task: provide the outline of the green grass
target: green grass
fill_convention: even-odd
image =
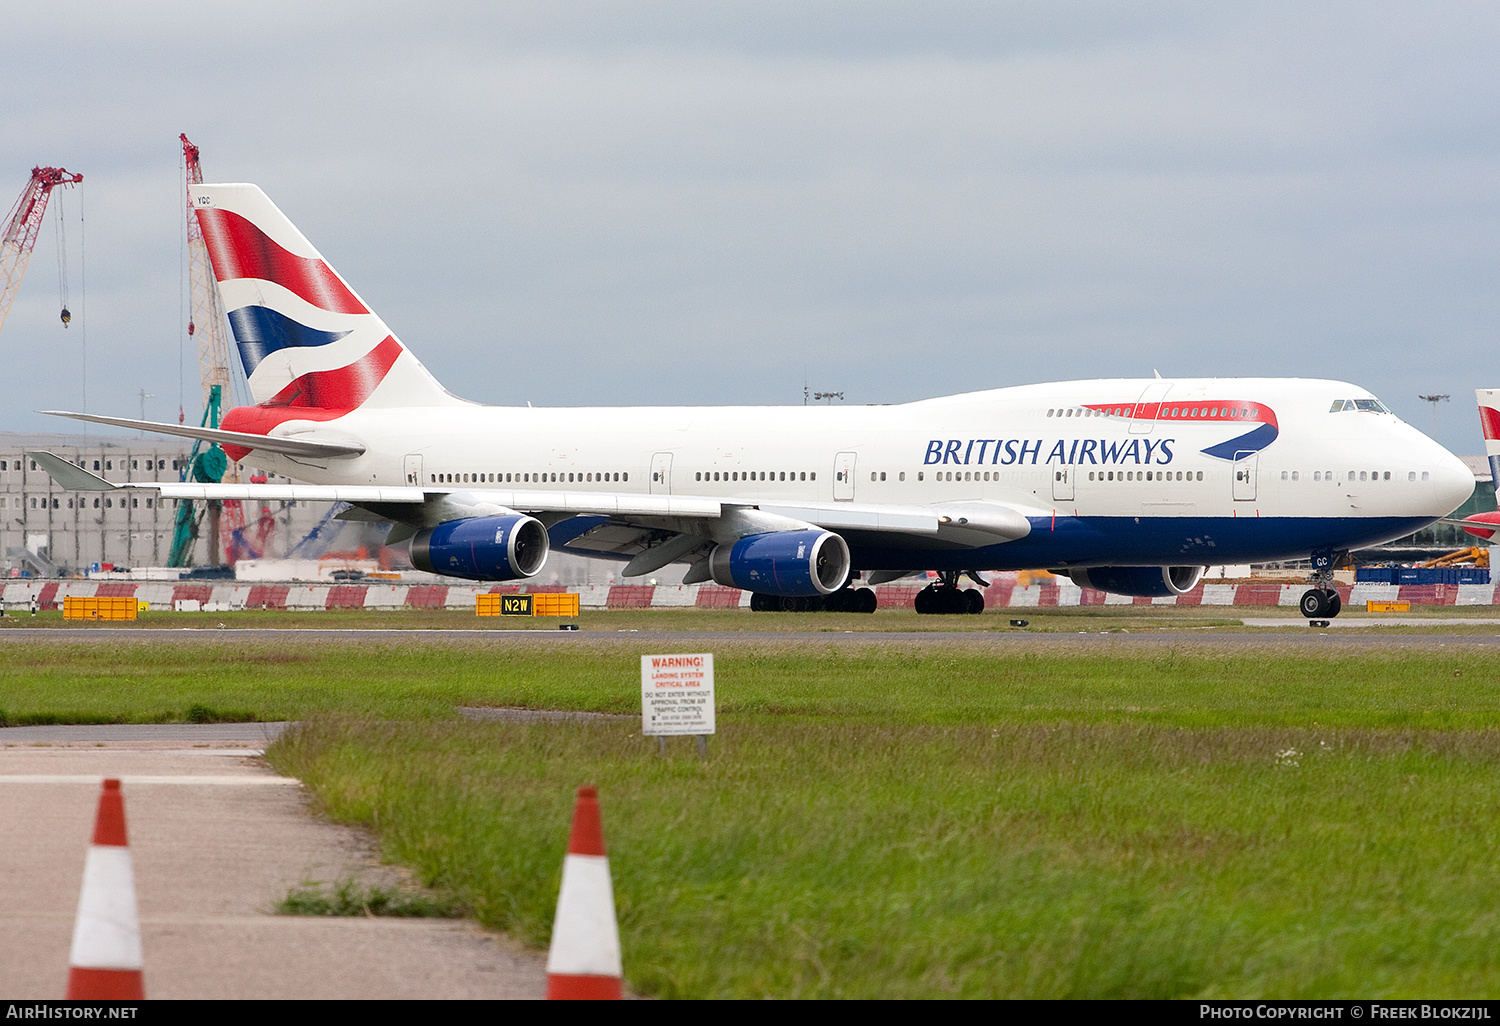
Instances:
[[[269,755],[279,768],[305,779],[334,818],[372,828],[388,857],[482,921],[544,946],[548,938],[575,787],[599,786],[630,987],[659,996],[898,997],[1494,997],[1500,978],[1500,683],[1485,651],[1434,647],[1210,644],[1088,646],[1021,633],[950,645],[747,640],[671,643],[667,650],[716,652],[719,732],[700,761],[690,740],[673,740],[664,759],[633,719],[545,723],[466,722],[454,713],[461,704],[639,713],[639,643],[519,643],[439,633],[365,644],[213,638],[178,647],[24,642],[0,660],[0,705],[10,723],[69,719],[180,720],[232,710],[257,719],[304,719]]]
[[[482,920],[540,946],[547,942],[575,785],[599,786],[630,986],[666,997],[1274,997],[1490,995],[1500,982],[1500,878],[1494,855],[1500,840],[1500,733],[1281,728],[1201,729],[1138,723],[1005,724],[961,727],[742,722],[726,716],[704,762],[680,739],[664,759],[627,724],[514,725],[321,720],[276,747],[277,765],[305,777],[337,819],[379,826],[387,857],[414,867],[423,881],[455,895]]]
[[[310,881],[290,890],[285,898],[275,904],[272,911],[280,915],[351,917],[441,918],[455,918],[464,916],[464,909],[450,896],[412,893],[399,888],[376,885],[366,886],[350,877],[332,884]]]

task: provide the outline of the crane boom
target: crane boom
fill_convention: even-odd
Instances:
[[[0,328],[2,328],[31,256],[51,192],[55,187],[73,185],[82,181],[82,175],[51,167],[33,167],[29,181],[0,231]]]

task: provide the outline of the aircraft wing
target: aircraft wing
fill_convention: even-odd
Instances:
[[[345,502],[353,506],[340,519],[388,521],[403,525],[391,534],[393,542],[446,521],[501,511],[532,513],[547,524],[555,546],[577,553],[628,560],[625,576],[639,576],[674,562],[695,562],[709,545],[760,531],[816,526],[875,547],[894,534],[924,547],[952,549],[993,545],[1025,537],[1031,530],[1029,517],[1047,513],[994,502],[972,501],[921,506],[836,502],[762,502],[747,498],[578,491],[346,485],[109,482],[47,451],[26,453],[67,491],[151,490],[165,499],[270,501],[281,500]]]

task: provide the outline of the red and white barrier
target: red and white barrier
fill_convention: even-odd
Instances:
[[[70,581],[13,581],[0,586],[0,602],[8,609],[25,610],[34,597],[42,610],[60,609],[66,597],[134,596],[156,610],[172,610],[182,603],[197,602],[200,612],[229,612],[247,609],[297,610],[445,608],[473,612],[476,594],[577,592],[582,609],[662,608],[667,607],[736,608],[749,606],[750,593],[713,584],[675,585],[590,585],[578,587],[519,585],[256,584],[180,585],[157,583]],[[995,574],[984,595],[988,609],[1111,605],[1248,606],[1296,606],[1308,584],[1203,582],[1185,595],[1137,599],[1082,588],[1067,580],[1034,581],[1024,587],[1014,578]],[[1408,601],[1414,606],[1479,606],[1500,604],[1500,587],[1495,584],[1396,585],[1362,583],[1338,586],[1346,611],[1369,601]],[[910,608],[926,581],[916,580],[875,587],[881,608]]]
[[[604,843],[597,793],[593,787],[580,787],[578,791],[547,963],[548,999],[620,999],[622,995],[622,962],[611,878]]]
[[[144,998],[142,949],[131,858],[127,843],[123,799],[119,779],[104,780],[92,842],[87,855],[70,956],[70,967],[66,998],[70,1000],[132,1000]]]

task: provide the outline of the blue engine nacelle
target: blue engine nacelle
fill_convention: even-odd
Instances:
[[[787,597],[802,597],[833,594],[846,583],[850,570],[850,553],[842,537],[830,532],[811,529],[796,531],[781,531],[743,536],[730,544],[717,545],[710,557],[710,568],[713,580],[720,584],[757,593]]]
[[[438,574],[483,581],[499,581],[533,577],[542,567],[549,551],[548,535],[542,524],[534,518],[519,513],[452,520],[419,532],[412,539],[410,550],[411,561],[417,569]]]
[[[1079,586],[1110,593],[1139,597],[1164,597],[1184,594],[1196,586],[1207,568],[1200,566],[1179,566],[1175,567],[1101,567],[1074,569],[1069,571],[1070,578]]]

